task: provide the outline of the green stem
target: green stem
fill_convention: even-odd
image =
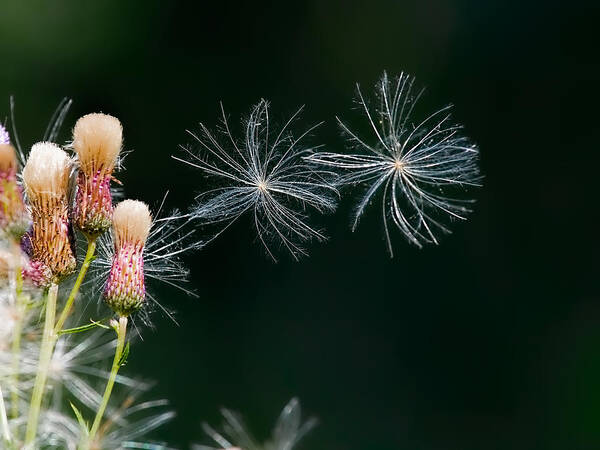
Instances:
[[[14,282],[15,306],[17,310],[17,318],[14,327],[12,347],[11,346],[12,354],[11,399],[11,417],[14,418],[18,417],[18,413],[19,399],[18,390],[21,342],[21,337],[26,306],[23,301],[22,296],[22,291],[23,283],[21,261],[21,249],[19,244],[15,242],[13,245],[13,252],[16,263],[14,270]]]
[[[39,417],[45,386],[53,351],[55,341],[54,326],[58,289],[58,285],[53,283],[48,290],[45,311],[45,320],[37,372],[30,405],[25,438],[25,448],[32,448],[36,437]]]
[[[19,298],[17,298],[18,318],[15,324],[14,329],[12,347],[12,363],[11,396],[11,418],[17,418],[19,414],[18,408],[19,404],[18,386],[19,378],[20,354],[21,335],[22,331],[24,310],[20,304]]]
[[[39,415],[49,368],[55,344],[58,337],[58,333],[62,328],[72,309],[74,301],[79,291],[90,264],[93,259],[96,247],[96,239],[91,237],[88,241],[88,246],[85,258],[76,280],[58,320],[55,325],[57,293],[58,291],[58,285],[52,284],[48,292],[46,307],[46,316],[37,373],[33,392],[30,407],[25,439],[25,446],[31,445],[35,440]]]
[[[83,263],[81,267],[76,280],[57,322],[54,330],[56,334],[61,331],[67,318],[71,312],[75,298],[79,291],[88,269],[93,259],[96,247],[96,238],[88,238],[88,245],[86,255]]]
[[[8,425],[8,421],[6,413],[5,405],[2,390],[0,386],[0,428],[3,442],[4,441],[7,443],[11,443],[11,439],[10,430]]]
[[[105,391],[101,403],[94,420],[88,439],[88,445],[93,442],[99,427],[110,398],[117,374],[120,367],[125,343],[127,325],[128,317],[120,317],[117,329],[117,345],[112,367]]]

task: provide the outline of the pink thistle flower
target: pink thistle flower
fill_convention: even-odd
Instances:
[[[7,143],[0,143],[0,230],[0,234],[6,234],[18,241],[28,228],[29,222],[29,217],[23,199],[23,194],[21,188],[17,182],[16,172],[17,170],[17,156],[14,147]],[[0,142],[2,141],[2,129],[0,126]]]
[[[31,231],[24,238],[24,246],[28,251],[33,269],[43,275],[39,285],[43,285],[59,281],[73,272],[76,267],[76,259],[74,254],[72,228],[69,219],[69,205],[68,194],[71,165],[71,160],[65,152],[53,143],[43,142],[33,146],[23,171],[23,177],[26,193],[29,201],[33,222]]]
[[[110,183],[113,171],[117,163],[122,143],[122,126],[118,119],[106,114],[95,113],[84,116],[78,120],[73,131],[73,147],[78,157],[79,163],[79,172],[77,178],[77,190],[73,214],[75,225],[88,236],[95,237],[109,229],[111,225],[113,210]]]
[[[131,200],[125,200],[116,206],[113,216],[114,242],[114,254],[110,271],[104,290],[104,299],[111,309],[121,316],[127,316],[141,308],[145,302],[146,294],[144,270],[144,248],[152,223],[152,218],[147,205],[143,202]]]

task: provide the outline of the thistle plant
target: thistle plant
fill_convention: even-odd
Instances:
[[[358,89],[359,101],[375,138],[365,140],[339,120],[353,153],[332,152],[306,142],[317,126],[295,132],[301,108],[280,127],[273,127],[268,102],[262,99],[242,122],[242,138],[236,138],[221,105],[222,125],[215,133],[200,123],[200,133],[190,132],[195,144],[184,147],[185,157],[174,157],[200,170],[214,186],[204,189],[188,212],[163,213],[166,196],[156,209],[141,201],[126,199],[113,205],[113,173],[120,168],[124,130],[119,119],[102,113],[86,114],[75,123],[70,144],[55,143],[71,102],[66,100],[59,105],[42,140],[24,152],[14,127],[14,106],[11,102],[12,135],[0,124],[0,444],[9,450],[56,449],[82,450],[169,449],[165,443],[149,440],[147,434],[175,417],[166,400],[145,400],[150,383],[121,372],[129,357],[135,321],[146,323],[149,312],[158,309],[173,317],[151,292],[155,280],[194,295],[181,256],[212,241],[242,217],[247,216],[267,254],[275,261],[275,246],[281,247],[295,259],[307,254],[306,243],[326,240],[325,232],[313,224],[314,214],[334,212],[340,191],[348,185],[360,185],[364,191],[355,209],[353,229],[375,196],[380,194],[387,248],[393,254],[388,220],[415,246],[438,242],[437,233],[449,231],[448,218],[466,218],[471,201],[462,197],[462,189],[480,184],[477,148],[451,120],[448,106],[413,122],[416,105],[423,92],[413,90],[414,79],[404,74],[392,82],[385,73],[378,85],[379,108],[372,110]],[[301,422],[299,402],[294,398],[282,411],[270,439],[262,444],[254,439],[237,414],[223,409],[225,421],[222,433],[204,424],[204,429],[219,448],[254,450],[292,450],[317,421]],[[198,237],[199,230],[214,229],[212,236]]]
[[[174,417],[164,400],[135,402],[150,384],[118,373],[129,355],[127,324],[146,307],[146,269],[153,279],[160,278],[176,286],[188,275],[179,258],[180,254],[201,244],[190,239],[195,230],[188,230],[189,216],[173,215],[152,220],[149,207],[140,201],[124,200],[113,209],[111,186],[113,170],[118,167],[122,141],[122,126],[116,118],[103,114],[88,114],[76,122],[71,144],[63,147],[47,140],[33,145],[29,152],[22,152],[17,138],[17,150],[11,145],[9,134],[2,125],[0,136],[0,288],[0,440],[3,448],[17,449],[60,448],[87,450],[126,448],[167,448],[157,443],[142,442],[137,439]],[[105,311],[95,318],[83,319],[98,284],[102,285]],[[55,138],[70,102],[60,105],[45,136]],[[76,250],[82,240],[87,244],[86,256],[78,260]],[[111,356],[114,363],[107,371],[106,364]],[[115,333],[115,338],[108,338],[111,328]],[[90,268],[92,279],[85,280]],[[97,242],[101,251],[96,256]]]

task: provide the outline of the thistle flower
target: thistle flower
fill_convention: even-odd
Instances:
[[[143,252],[145,288],[146,301],[142,312],[142,320],[150,326],[149,316],[155,306],[159,308],[174,321],[173,315],[152,295],[152,282],[164,283],[176,288],[192,296],[198,296],[188,285],[189,271],[181,259],[181,255],[188,251],[201,248],[204,244],[195,238],[196,229],[192,218],[188,215],[182,215],[176,210],[166,215],[161,214],[166,196],[161,205],[157,208]],[[97,256],[91,266],[91,283],[94,290],[98,287],[105,288],[107,280],[111,275],[116,253],[113,236],[114,232],[100,236],[97,242]]]
[[[122,126],[118,119],[106,114],[95,113],[84,116],[78,120],[73,131],[73,147],[78,157],[79,163],[79,170],[77,178],[77,190],[73,214],[75,225],[83,232],[89,236],[94,237],[108,230],[111,226],[113,209],[110,185],[112,174],[118,159],[122,143]]]
[[[8,143],[1,143],[3,138],[0,136],[0,232],[9,236],[18,241],[28,228],[29,222],[28,214],[23,200],[23,196],[21,188],[18,184],[16,175],[17,169],[17,156],[14,147]]]
[[[26,193],[29,201],[33,223],[32,230],[24,237],[25,247],[29,250],[32,266],[44,274],[42,284],[58,281],[75,271],[76,261],[74,252],[72,228],[69,221],[68,194],[71,160],[65,152],[53,143],[43,142],[34,145],[23,170],[23,177]]]
[[[204,224],[228,222],[228,226],[247,212],[252,215],[255,229],[268,254],[276,259],[267,242],[271,237],[278,241],[296,258],[301,254],[307,254],[300,244],[311,239],[325,240],[323,233],[307,223],[306,207],[311,207],[319,212],[334,211],[336,204],[335,198],[337,191],[327,180],[332,176],[331,172],[316,169],[302,158],[313,154],[313,148],[304,146],[300,141],[316,127],[309,128],[296,139],[288,128],[299,115],[302,108],[293,115],[276,135],[269,127],[268,101],[261,100],[253,109],[245,124],[246,132],[243,140],[237,142],[232,135],[222,106],[223,124],[224,128],[221,132],[225,138],[221,144],[202,123],[200,136],[189,132],[201,145],[200,153],[185,148],[191,160],[177,159],[199,169],[222,182],[224,186],[202,193],[192,214]]]
[[[115,252],[107,282],[104,291],[104,298],[109,307],[121,316],[127,316],[141,308],[145,300],[146,293],[145,284],[143,250],[153,221],[147,205],[140,201],[126,200],[117,205],[113,214],[114,246]]]
[[[352,131],[338,118],[339,123],[350,144],[358,152],[349,154],[323,152],[312,155],[308,158],[311,162],[340,170],[344,173],[339,184],[364,185],[366,190],[359,200],[354,213],[352,229],[356,229],[360,218],[377,193],[382,192],[383,221],[387,246],[392,257],[393,253],[388,224],[389,217],[410,243],[420,247],[425,243],[438,243],[437,232],[451,232],[443,222],[445,218],[464,219],[470,210],[467,205],[473,200],[463,200],[454,193],[461,188],[479,185],[481,179],[478,167],[478,147],[462,134],[462,126],[450,124],[452,104],[432,113],[419,122],[414,122],[412,118],[413,110],[424,91],[413,92],[414,78],[402,73],[393,83],[385,72],[377,85],[379,106],[373,114],[357,85],[358,103],[363,109],[374,136],[374,143],[369,143]]]
[[[271,438],[263,444],[258,444],[249,432],[238,414],[227,409],[222,409],[222,414],[225,420],[223,435],[217,432],[207,424],[203,424],[204,431],[218,444],[219,448],[233,450],[237,448],[245,450],[292,450],[305,435],[316,426],[317,420],[311,417],[307,422],[301,423],[301,411],[300,404],[297,398],[293,398],[283,409],[275,425]],[[212,447],[195,445],[193,450],[212,450]]]

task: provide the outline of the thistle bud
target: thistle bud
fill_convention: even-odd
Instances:
[[[16,176],[17,166],[17,159],[15,150],[13,146],[7,143],[0,143],[0,234],[5,234],[12,237],[18,242],[27,229],[29,222],[28,214],[23,199],[21,187],[18,185]],[[0,129],[0,142],[3,138]]]
[[[145,298],[144,262],[143,257],[144,248],[152,223],[152,219],[147,205],[142,202],[131,200],[125,200],[117,205],[113,215],[114,247],[115,251],[108,279],[104,291],[104,297],[109,307],[121,316],[126,316],[142,308]]]
[[[71,167],[71,161],[67,154],[54,143],[42,142],[33,146],[26,164],[23,170],[23,179],[30,206],[33,223],[30,231],[24,238],[24,247],[28,249],[32,266],[41,274],[46,274],[40,284],[45,285],[51,282],[57,282],[74,271],[76,266],[72,228],[69,221],[68,200],[69,178]]]
[[[109,229],[111,225],[113,212],[110,182],[122,144],[122,126],[117,118],[105,114],[96,113],[84,116],[78,120],[73,131],[73,147],[79,159],[79,172],[77,178],[77,190],[73,216],[75,225],[88,236],[95,237]]]

